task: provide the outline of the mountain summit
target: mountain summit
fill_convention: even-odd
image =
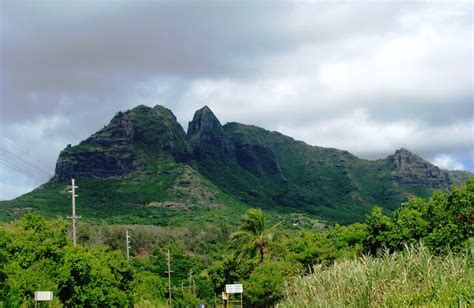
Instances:
[[[219,120],[208,106],[204,106],[204,107],[196,111],[191,122],[189,122],[187,135],[194,153],[197,158],[214,157],[216,151],[220,152],[225,151],[226,147],[226,137],[225,139],[223,128]]]
[[[226,209],[230,211],[236,203],[286,212],[299,212],[318,217],[330,222],[346,223],[364,219],[364,215],[376,204],[393,211],[401,202],[414,195],[427,196],[434,189],[447,189],[452,183],[459,183],[473,174],[449,172],[440,169],[427,161],[403,148],[386,158],[372,161],[360,159],[346,151],[313,146],[276,132],[272,132],[256,126],[233,123],[222,124],[207,105],[196,111],[186,133],[170,110],[161,106],[149,107],[141,105],[130,110],[117,113],[105,127],[77,145],[67,147],[59,154],[54,179],[38,189],[9,203],[0,203],[0,216],[13,216],[24,207],[33,208],[51,213],[65,211],[51,207],[53,192],[59,190],[73,177],[85,187],[82,193],[92,216],[126,215],[136,217],[172,217],[168,215],[186,215],[182,210]]]
[[[446,183],[451,183],[451,181],[448,173],[430,163],[419,156],[412,153],[405,148],[401,148],[392,155],[387,157],[387,161],[393,164],[394,168],[390,174],[400,183],[408,184],[412,185],[421,184],[434,188],[441,188],[445,187]]]
[[[204,106],[204,107],[196,111],[194,115],[193,120],[189,122],[188,129],[188,136],[192,139],[199,139],[203,136],[211,135],[222,130],[222,126],[219,120],[208,106]]]
[[[150,107],[141,105],[125,112],[118,112],[113,118],[108,125],[74,147],[69,146],[60,153],[56,166],[55,179],[60,182],[67,181],[72,177],[99,178],[111,178],[128,174],[156,160],[172,159],[178,161],[184,161],[190,156],[191,150],[184,131],[177,121],[173,113],[167,108],[160,106]]]

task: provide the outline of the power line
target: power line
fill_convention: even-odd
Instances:
[[[50,172],[46,171],[39,167],[34,165],[26,160],[8,150],[8,149],[1,147],[0,146],[0,150],[2,150],[6,152],[17,159],[38,170],[42,172],[48,176],[49,177],[53,175]]]
[[[26,173],[25,175],[39,179],[42,181],[49,179],[51,175],[49,174],[39,173],[38,170],[31,168],[27,165],[23,163],[19,160],[14,157],[13,156],[13,160],[7,155],[0,155],[0,159],[5,163],[3,165],[8,164],[16,169],[19,169],[21,173]]]
[[[22,174],[28,176],[33,176],[27,172],[27,171],[9,163],[6,161],[0,160],[0,164],[1,164],[9,168],[14,171]]]
[[[16,171],[21,172],[26,175],[38,179],[42,179],[42,177],[40,176],[38,176],[29,170],[16,165],[10,161],[6,160],[5,159],[0,157],[0,162],[4,163],[2,164],[13,169]]]
[[[26,176],[40,183],[44,182],[44,179],[41,179],[35,175],[19,167],[14,165],[7,161],[1,160],[0,158],[0,164],[16,172]]]
[[[4,138],[2,138],[1,140],[0,138],[0,142],[2,142],[6,145],[8,145],[11,149],[11,147],[15,148],[17,152],[20,152],[31,159],[35,161],[40,165],[43,167],[46,167],[46,169],[53,169],[55,168],[51,168],[51,165],[42,161],[31,155],[31,154],[24,150],[19,146],[8,140]]]

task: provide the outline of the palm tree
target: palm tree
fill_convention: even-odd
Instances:
[[[241,225],[238,231],[234,232],[230,235],[230,240],[231,244],[237,251],[237,256],[240,261],[243,256],[249,255],[253,257],[258,253],[260,258],[260,263],[263,262],[265,253],[268,252],[273,241],[277,240],[281,234],[276,231],[277,225],[275,225],[267,229],[265,222],[265,215],[261,209],[248,209],[241,220]]]

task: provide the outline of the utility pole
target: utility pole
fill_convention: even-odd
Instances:
[[[72,178],[71,183],[71,189],[69,192],[71,193],[72,205],[72,215],[70,218],[68,215],[68,218],[72,219],[72,230],[73,244],[75,247],[77,243],[76,234],[76,219],[82,218],[80,216],[76,216],[75,199],[75,198],[79,196],[75,194],[75,189],[79,187],[75,186],[75,180],[76,179]]]
[[[189,277],[189,292],[193,294],[195,297],[196,293],[195,288],[195,283],[192,270],[190,270]]]
[[[130,258],[130,242],[129,238],[130,239],[128,230],[126,230],[126,243],[125,241],[126,249],[126,257],[128,261]]]
[[[190,270],[189,275],[189,284],[188,289],[189,287],[189,293],[191,293],[192,289],[192,278],[193,280],[192,275],[192,270]]]
[[[171,272],[172,274],[171,267],[171,260],[170,251],[168,248],[167,253],[167,259],[168,271],[166,272],[168,275],[168,281],[169,299],[169,304],[168,304],[170,308],[172,307],[172,294],[171,277]]]

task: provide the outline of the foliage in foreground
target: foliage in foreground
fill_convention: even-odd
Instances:
[[[267,228],[266,224],[265,215],[261,209],[249,209],[245,214],[241,221],[241,225],[238,231],[231,234],[230,239],[231,245],[237,248],[238,252],[238,258],[240,259],[245,256],[249,256],[253,257],[258,253],[261,264],[263,262],[265,253],[268,252],[273,241],[278,239],[281,235],[276,230],[277,225],[272,226],[271,228]]]
[[[81,245],[71,246],[68,237],[68,223],[61,219],[48,220],[40,215],[29,214],[20,220],[0,228],[0,308],[3,303],[10,307],[34,304],[33,297],[35,291],[42,290],[52,291],[55,297],[53,305],[63,304],[69,306],[129,306],[135,303],[150,302],[155,306],[164,305],[167,294],[166,262],[162,252],[156,251],[152,256],[133,259],[131,263],[125,259],[122,253],[109,247],[100,245],[90,248]],[[202,263],[195,259],[181,254],[170,247],[174,269],[173,285],[178,285],[186,280],[190,269],[199,273],[202,268]],[[184,306],[198,301],[203,302],[188,291],[178,291],[173,298],[174,302]],[[209,295],[205,279],[196,276],[196,286],[202,294]]]
[[[436,306],[466,306],[474,303],[474,261],[471,255],[455,255],[437,256],[432,254],[424,245],[406,247],[403,251],[392,253],[387,252],[380,257],[366,256],[357,259],[337,261],[331,266],[318,265],[314,266],[314,273],[310,275],[296,279],[286,287],[285,299],[277,307],[347,307],[409,306],[431,305]]]
[[[435,192],[429,201],[415,198],[405,204],[390,217],[384,215],[376,208],[365,224],[357,223],[346,226],[337,225],[324,231],[304,230],[288,230],[285,225],[266,219],[271,217],[256,209],[248,210],[242,218],[240,228],[231,235],[232,227],[208,225],[180,227],[133,226],[79,223],[79,245],[72,248],[68,235],[69,225],[64,219],[48,219],[36,214],[28,214],[18,221],[0,225],[0,305],[16,306],[32,304],[33,291],[50,289],[55,295],[55,305],[90,306],[106,305],[148,307],[165,306],[168,295],[167,262],[165,250],[169,249],[171,254],[173,301],[175,306],[194,306],[199,303],[213,304],[219,302],[216,295],[221,293],[226,283],[242,283],[244,287],[244,304],[253,307],[270,307],[286,298],[282,305],[291,306],[325,305],[340,306],[349,303],[360,306],[425,304],[430,303],[442,305],[472,302],[472,259],[454,253],[464,253],[473,232],[474,179],[450,192]],[[123,256],[125,227],[132,235],[131,261],[127,261]],[[389,254],[403,249],[407,245],[418,244],[421,239],[427,247]],[[357,259],[364,250],[371,256]],[[471,250],[474,246],[474,238],[471,238]],[[301,287],[301,292],[291,293]],[[310,273],[308,277],[297,277]]]
[[[450,251],[464,251],[468,246],[469,238],[474,237],[474,176],[460,187],[452,187],[450,192],[435,191],[430,199],[413,198],[394,212],[392,217],[383,215],[381,208],[376,207],[366,221],[368,234],[363,241],[364,250],[368,253],[375,254],[381,249],[388,249],[394,251],[403,249],[405,244],[414,244],[421,240],[434,252],[441,254]]]

